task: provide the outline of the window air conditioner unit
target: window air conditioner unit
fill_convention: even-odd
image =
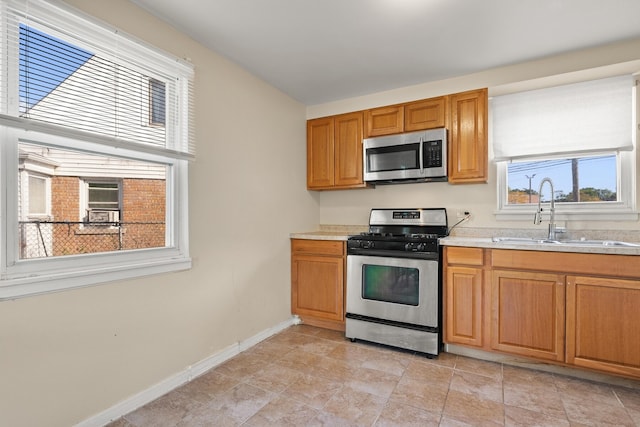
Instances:
[[[88,221],[91,223],[115,223],[119,222],[119,211],[115,210],[100,210],[92,209],[88,211]]]

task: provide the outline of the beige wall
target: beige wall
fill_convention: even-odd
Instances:
[[[190,58],[196,68],[197,159],[190,169],[190,245],[194,268],[187,271],[8,301],[0,302],[0,424],[4,426],[69,426],[89,418],[232,345],[290,319],[290,283],[289,232],[314,229],[319,221],[319,197],[305,188],[305,107],[125,1],[71,0],[71,4],[177,56]]]
[[[307,110],[307,119],[437,96],[488,86],[490,96],[549,85],[640,71],[640,39],[548,58],[523,64],[515,65],[433,83],[427,83],[319,105],[309,106]],[[374,189],[361,190],[327,191],[320,194],[320,220],[322,224],[367,224],[370,209],[376,207],[447,207],[450,226],[457,221],[455,212],[460,209],[469,209],[473,215],[471,219],[460,227],[494,227],[533,228],[533,213],[523,221],[497,221],[494,214],[497,207],[496,165],[490,161],[488,184],[452,185],[444,183],[429,183],[380,186]],[[567,221],[568,230],[611,229],[638,229],[638,221],[587,221],[575,222]],[[543,231],[544,226],[537,226]]]

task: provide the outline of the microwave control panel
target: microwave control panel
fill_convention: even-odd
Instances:
[[[436,140],[434,141],[425,141],[423,144],[423,164],[424,168],[442,167],[443,140]]]

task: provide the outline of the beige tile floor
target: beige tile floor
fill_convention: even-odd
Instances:
[[[112,423],[109,427],[159,426],[489,426],[640,426],[640,390],[587,381],[444,353],[434,360],[418,355],[360,342],[352,343],[340,333],[303,325],[288,328],[179,388]]]

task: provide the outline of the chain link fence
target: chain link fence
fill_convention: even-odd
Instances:
[[[105,222],[95,223],[64,221],[21,221],[19,223],[20,259],[26,259],[94,253],[150,248],[165,247],[165,222]]]

